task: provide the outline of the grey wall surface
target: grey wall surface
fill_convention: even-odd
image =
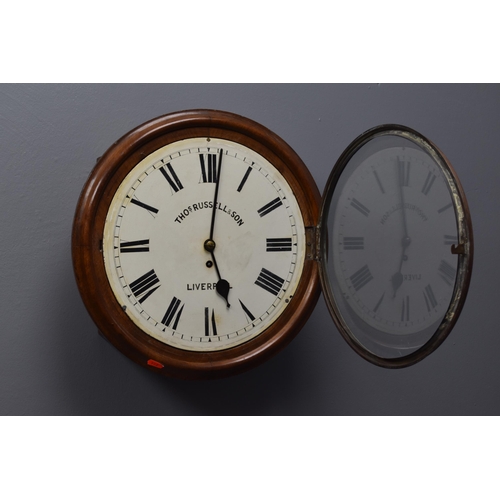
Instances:
[[[238,415],[320,415],[479,415],[500,413],[500,330],[498,321],[500,270],[498,263],[500,202],[497,192],[500,185],[500,85],[327,85],[124,85],[25,85],[0,85],[0,214],[1,218],[0,415],[117,415]],[[467,196],[472,216],[475,240],[474,271],[467,301],[454,331],[437,351],[417,365],[401,370],[387,370],[369,364],[354,353],[335,328],[322,298],[304,329],[288,347],[270,361],[249,372],[226,379],[197,382],[163,378],[134,364],[99,336],[80,299],[73,275],[70,247],[72,219],[79,194],[97,158],[120,136],[143,122],[167,112],[196,108],[212,108],[234,112],[258,121],[280,135],[303,159],[322,191],[335,160],[355,137],[369,128],[384,123],[399,123],[416,129],[441,147],[457,171]]]

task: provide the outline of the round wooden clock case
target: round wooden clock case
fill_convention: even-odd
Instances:
[[[186,378],[218,377],[248,369],[265,360],[289,343],[305,323],[313,309],[320,293],[318,271],[311,252],[311,229],[318,221],[320,196],[311,174],[296,153],[281,139],[263,126],[234,114],[216,111],[196,110],[167,115],[145,123],[122,137],[99,160],[81,194],[73,225],[73,259],[76,278],[84,302],[99,330],[120,351],[138,363],[160,373]],[[217,273],[230,285],[225,299],[214,289],[221,280]],[[106,249],[114,244],[119,261],[106,264]],[[123,276],[111,270],[131,259],[138,264],[128,266]],[[113,281],[122,284],[130,297],[118,297]],[[212,254],[205,244],[211,238],[211,224],[215,248]],[[195,267],[200,279],[193,279],[192,271]],[[302,229],[294,233],[294,220]],[[124,216],[120,228],[115,222]],[[186,290],[198,286],[198,291]]]

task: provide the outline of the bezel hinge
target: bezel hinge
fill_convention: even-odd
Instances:
[[[320,261],[320,233],[319,226],[305,226],[306,246],[306,260],[311,260]]]

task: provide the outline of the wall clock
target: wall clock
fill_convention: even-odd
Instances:
[[[435,146],[414,131],[400,126],[381,126],[364,133],[349,146],[334,166],[322,201],[315,182],[304,163],[284,141],[260,124],[235,114],[209,110],[194,110],[169,114],[147,122],[123,136],[99,159],[80,196],[73,225],[72,247],[75,275],[83,301],[100,332],[120,351],[138,363],[158,373],[184,378],[213,378],[240,372],[261,363],[288,344],[304,325],[315,306],[322,288],[336,326],[352,347],[366,359],[381,366],[398,367],[413,364],[434,350],[450,332],[464,303],[472,268],[472,229],[465,197],[452,167]]]

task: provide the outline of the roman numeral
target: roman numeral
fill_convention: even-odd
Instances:
[[[152,293],[158,289],[162,285],[155,286],[159,281],[159,280],[153,269],[130,284],[130,288],[135,297],[137,298],[139,303],[144,302]]]
[[[175,172],[172,167],[170,163],[166,164],[169,174],[162,165],[159,170],[163,175],[166,180],[167,180],[174,192],[178,192],[179,190],[183,189],[183,186]]]
[[[437,301],[434,294],[430,284],[425,287],[425,288],[423,293],[428,312],[429,312],[437,306]]]
[[[241,181],[237,189],[238,192],[241,192],[252,170],[251,166],[250,168],[249,166]]]
[[[435,175],[430,172],[429,172],[421,192],[425,195],[429,195],[428,194],[436,178],[436,175]]]
[[[277,296],[285,282],[286,281],[263,267],[262,269],[255,283],[255,284],[259,286],[265,290]]]
[[[444,238],[444,245],[446,246],[450,246],[453,244],[457,244],[458,242],[458,237],[455,235],[446,235],[445,233]]]
[[[400,185],[403,187],[408,187],[409,185],[410,171],[410,163],[409,161],[399,160],[399,158],[398,158],[399,180]]]
[[[292,238],[266,238],[266,252],[273,252],[292,251]]]
[[[352,206],[362,214],[365,216],[368,216],[370,212],[371,211],[357,200],[358,199],[353,198],[351,202],[351,206]]]
[[[181,306],[181,301],[174,296],[170,303],[164,316],[161,323],[169,327],[173,321],[172,329],[176,331],[180,317],[183,311],[184,305]]]
[[[125,242],[120,242],[120,253],[145,252],[149,252],[149,238],[144,240],[140,240]]]
[[[374,278],[373,277],[367,265],[365,265],[351,276],[350,279],[355,291],[358,291]]]
[[[282,200],[278,197],[273,200],[259,209],[258,212],[261,218],[277,208],[282,205]]]
[[[456,270],[447,261],[443,260],[441,262],[438,270],[442,279],[450,286],[451,286],[455,279],[456,274]]]
[[[145,209],[153,215],[158,213],[158,209],[155,208],[140,201],[135,198],[133,198],[130,200],[130,204],[131,203]]]
[[[217,154],[210,153],[206,154],[200,153],[199,156],[202,178],[203,183],[216,183],[217,173],[216,167],[217,159]]]
[[[241,306],[243,310],[247,316],[250,320],[250,321],[254,321],[255,319],[255,317],[244,304],[240,299],[239,301]]]
[[[210,312],[208,307],[205,307],[205,336],[217,336],[217,330],[215,318],[215,311],[216,310],[212,309],[211,317]]]
[[[403,298],[402,306],[401,321],[409,321],[410,303],[410,298],[408,295]]]
[[[381,182],[377,172],[374,170],[373,169],[373,173],[375,177],[377,183],[383,195],[384,193],[385,195],[385,191],[383,186]]]
[[[364,249],[364,237],[344,237],[343,241],[344,249],[345,250],[360,250]]]

